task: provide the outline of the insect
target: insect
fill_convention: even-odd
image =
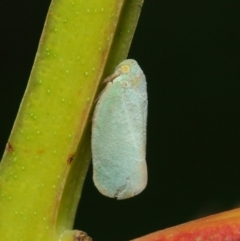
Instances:
[[[135,60],[127,59],[122,62],[116,67],[115,72],[106,79],[107,85],[101,94],[94,111],[92,129],[92,138],[91,142],[92,148],[93,170],[93,177],[94,183],[98,190],[104,195],[111,198],[124,199],[130,198],[142,192],[147,184],[147,167],[145,159],[146,153],[146,136],[147,108],[148,104],[147,95],[146,78],[138,64]]]

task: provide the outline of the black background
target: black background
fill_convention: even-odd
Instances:
[[[92,182],[92,167],[90,167],[76,219],[75,228],[86,231],[95,240],[115,241],[128,240],[161,229],[207,215],[227,210],[238,206],[240,202],[240,117],[239,113],[240,83],[240,1],[202,0],[145,0],[137,30],[128,56],[137,60],[147,76],[149,99],[147,158],[149,173],[149,181],[146,190],[140,195],[126,201],[118,201],[107,198],[98,193]],[[1,43],[0,99],[1,109],[0,147],[3,152],[27,82],[34,58],[50,0],[32,1],[1,1],[0,11]]]

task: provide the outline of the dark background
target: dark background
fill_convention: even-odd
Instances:
[[[145,0],[137,30],[128,56],[137,60],[146,74],[148,83],[149,103],[147,158],[149,173],[149,181],[146,190],[140,195],[126,201],[118,201],[107,198],[98,193],[92,182],[92,167],[90,167],[74,227],[85,231],[95,240],[115,241],[128,240],[161,229],[207,215],[231,209],[240,205],[240,117],[239,112],[240,94],[240,1],[202,0]],[[50,0],[32,1],[1,1],[0,12],[1,32],[0,49],[1,53],[0,100],[1,108],[0,147],[3,152],[27,82],[34,58]]]

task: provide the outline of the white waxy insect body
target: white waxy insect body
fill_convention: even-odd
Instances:
[[[132,197],[143,191],[147,184],[147,167],[145,159],[146,153],[146,138],[147,106],[148,105],[147,96],[146,79],[141,69],[135,60],[128,59],[120,63],[116,68],[114,73],[106,79],[108,82],[99,99],[94,111],[92,130],[92,148],[93,170],[93,177],[94,183],[98,190],[104,195],[112,198],[123,199]]]

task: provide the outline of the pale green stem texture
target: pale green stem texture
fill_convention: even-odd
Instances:
[[[93,104],[98,92],[98,86],[103,78],[112,71],[119,62],[126,58],[142,6],[143,0],[53,0],[50,6],[46,21],[27,88],[24,96],[0,166],[0,240],[7,241],[27,241],[78,240],[79,233],[67,231],[72,228],[77,206],[88,166],[91,159],[90,148],[90,124]]]

